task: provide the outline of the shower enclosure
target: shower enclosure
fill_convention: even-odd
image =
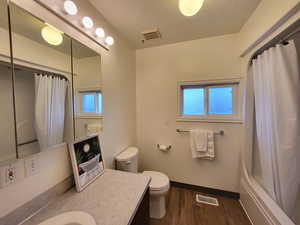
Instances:
[[[257,185],[261,188],[261,192],[256,195],[266,196],[274,202],[268,205],[274,204],[288,219],[286,223],[300,225],[300,218],[299,214],[300,210],[300,145],[300,77],[299,68],[300,36],[298,30],[279,42],[273,43],[261,50],[252,58],[248,74],[247,101],[246,129],[249,148],[245,153],[246,158],[250,159],[245,164],[249,176],[253,181]]]

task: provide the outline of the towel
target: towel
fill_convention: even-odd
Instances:
[[[208,136],[208,132],[204,130],[196,129],[192,130],[191,129],[190,136],[190,140],[192,148],[194,148],[194,151],[201,152],[207,152]]]
[[[192,158],[199,158],[212,160],[215,158],[214,143],[214,135],[213,131],[200,130],[198,129],[196,130],[192,130],[190,136],[190,146],[192,154]]]

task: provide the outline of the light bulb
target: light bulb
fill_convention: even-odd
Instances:
[[[85,28],[90,29],[92,28],[94,24],[92,19],[90,17],[86,16],[82,18],[82,23]]]
[[[107,38],[106,36],[105,43],[110,46],[114,44],[114,40],[111,36],[108,36]]]
[[[44,40],[48,43],[52,45],[60,45],[63,41],[63,39],[62,32],[55,28],[47,24],[47,26],[43,27],[41,31],[41,34]]]
[[[105,33],[103,28],[96,28],[95,33],[97,37],[102,38],[105,36]]]
[[[179,0],[179,8],[181,12],[184,16],[193,16],[200,10],[203,5],[204,0]]]
[[[76,15],[78,11],[76,4],[72,1],[70,0],[68,0],[64,2],[64,9],[67,14],[72,15]]]

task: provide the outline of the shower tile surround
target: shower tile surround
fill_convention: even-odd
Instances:
[[[36,225],[47,219],[62,213],[70,211],[83,211],[92,215],[95,219],[98,225],[127,225],[131,223],[139,205],[147,190],[150,182],[150,177],[138,174],[127,173],[115,170],[107,169],[102,176],[101,176],[80,193],[76,192],[74,188],[66,192],[73,183],[73,179],[69,178],[56,186],[52,189],[39,196],[30,202],[24,205],[0,220],[0,225],[14,224],[31,225]]]

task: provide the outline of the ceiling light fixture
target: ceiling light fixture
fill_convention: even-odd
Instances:
[[[73,15],[72,16],[77,14],[78,10],[76,5],[73,1],[69,0],[68,0],[64,2],[64,8],[65,12],[69,15]]]
[[[52,45],[58,46],[59,45],[63,42],[63,32],[60,31],[54,27],[46,23],[46,26],[42,28],[41,33],[42,36],[44,40],[48,43]]]
[[[179,0],[179,6],[180,12],[185,16],[189,16],[187,17],[193,16],[198,13],[198,12],[201,8],[203,5],[204,0]]]
[[[106,37],[105,42],[107,45],[112,46],[114,44],[114,40],[111,36],[107,36],[109,37]]]
[[[85,28],[90,29],[94,26],[94,25],[93,21],[90,17],[86,16],[82,18],[82,23]]]
[[[95,33],[97,37],[102,38],[105,36],[105,33],[103,28],[96,28]]]

